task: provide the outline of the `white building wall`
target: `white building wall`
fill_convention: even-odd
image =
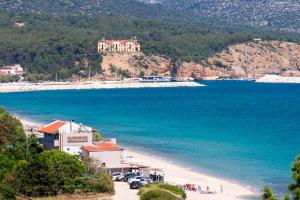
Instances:
[[[82,146],[71,146],[67,145],[69,146],[63,146],[63,147],[62,151],[66,152],[72,155],[77,155],[81,153],[82,151]]]
[[[89,155],[90,157],[100,161],[101,165],[103,163],[105,163],[105,167],[110,168],[117,168],[121,166],[121,151],[99,151],[97,152],[89,152]]]
[[[71,133],[60,134],[60,138],[59,136],[60,142],[60,150],[64,151],[73,155],[77,154],[82,152],[82,146],[88,146],[93,144],[93,133],[91,132],[87,133],[77,133],[69,134]]]

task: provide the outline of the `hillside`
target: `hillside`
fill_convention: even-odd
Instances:
[[[273,0],[255,1],[237,0],[233,1],[223,0],[137,0],[74,0],[70,1],[62,0],[48,1],[32,0],[1,0],[0,7],[9,11],[15,12],[34,13],[50,13],[54,15],[79,15],[96,16],[100,15],[117,16],[125,16],[142,18],[147,19],[164,19],[183,22],[192,22],[204,25],[224,26],[225,27],[229,25],[247,26],[272,30],[278,30],[292,32],[300,32],[300,5],[298,0]]]
[[[120,71],[126,71],[131,77],[137,77],[141,74],[146,74],[157,73],[169,76],[188,77],[192,77],[200,79],[205,77],[209,77],[223,75],[228,75],[233,78],[237,78],[241,77],[246,78],[252,78],[266,74],[279,74],[285,76],[300,76],[300,45],[294,43],[277,41],[263,41],[259,42],[251,42],[233,45],[229,46],[227,49],[213,55],[200,64],[196,62],[176,61],[165,57],[153,56],[147,56],[142,53],[128,54],[111,54],[103,55],[102,69],[104,70],[105,77],[110,78],[115,78],[116,73],[112,73],[111,68],[112,66]]]
[[[52,15],[38,14],[13,14],[0,11],[0,65],[19,63],[25,67],[29,80],[52,80],[57,78],[63,80],[69,79],[74,75],[84,78],[88,76],[89,68],[91,71],[91,75],[100,74],[102,73],[100,65],[101,55],[96,51],[97,41],[105,37],[108,39],[128,39],[134,36],[138,38],[141,44],[141,48],[145,55],[157,55],[164,56],[176,61],[192,61],[200,62],[215,52],[219,52],[229,45],[251,40],[256,37],[265,37],[268,35],[257,34],[243,31],[227,32],[210,31],[206,29],[175,23],[119,17],[108,17],[64,16],[56,17]],[[25,24],[19,28],[18,23]]]
[[[216,67],[220,67],[224,69],[227,73],[233,75],[231,76],[245,77],[262,74],[279,74],[285,76],[300,76],[300,45],[295,43],[275,41],[267,42],[252,42],[244,44],[232,45],[228,49],[216,54],[208,59],[207,66]]]
[[[240,25],[244,25],[269,29],[296,32],[300,32],[300,5],[298,0],[249,0],[236,0],[232,1],[224,0],[180,0],[176,1],[170,0],[155,0],[157,1],[141,0],[146,3],[162,5],[164,8],[176,10],[176,12],[184,13],[188,13],[194,18],[206,16],[206,18],[216,20],[216,23],[223,23]]]

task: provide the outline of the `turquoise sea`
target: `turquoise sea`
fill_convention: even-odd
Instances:
[[[265,84],[243,81],[206,81],[206,87],[192,88],[168,88],[134,89],[89,90],[67,91],[44,91],[0,94],[0,104],[11,112],[42,122],[48,122],[55,119],[69,120],[73,119],[99,129],[104,137],[117,137],[120,144],[148,153],[154,153],[183,165],[190,167],[194,170],[228,179],[232,179],[259,189],[266,185],[272,186],[276,192],[281,193],[286,192],[286,186],[290,179],[290,166],[297,153],[300,153],[300,85],[292,84]]]

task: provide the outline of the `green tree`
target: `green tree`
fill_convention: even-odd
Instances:
[[[276,198],[275,198],[271,189],[272,188],[266,187],[265,186],[263,194],[261,198],[263,200],[276,200]]]
[[[56,195],[60,192],[64,192],[66,187],[68,192],[73,187],[75,178],[82,176],[85,170],[84,164],[74,156],[68,154],[64,152],[56,150],[51,150],[42,152],[37,158],[28,162],[23,160],[18,162],[15,168],[15,179],[16,186],[20,191],[21,193],[29,196],[52,195]]]
[[[100,133],[99,132],[95,132],[94,134],[93,132],[93,141],[100,141],[102,137]]]
[[[292,173],[292,179],[295,181],[287,187],[291,193],[292,197],[293,200],[300,200],[300,155],[298,155],[295,162],[293,164],[291,169]]]
[[[11,144],[9,145],[16,145],[16,144],[25,142],[26,138],[26,136],[22,125],[20,121],[8,113],[2,108],[0,108],[0,146]]]
[[[11,159],[6,155],[2,153],[0,153],[0,180],[2,180],[4,176],[7,172],[11,171],[14,165],[15,165],[15,161]]]

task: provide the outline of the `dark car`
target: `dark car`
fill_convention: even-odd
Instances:
[[[130,189],[139,189],[142,185],[143,184],[139,181],[134,181],[130,183]]]
[[[131,178],[136,176],[140,174],[139,173],[135,173],[129,172],[125,174],[124,177],[124,181],[126,181],[126,182]]]

